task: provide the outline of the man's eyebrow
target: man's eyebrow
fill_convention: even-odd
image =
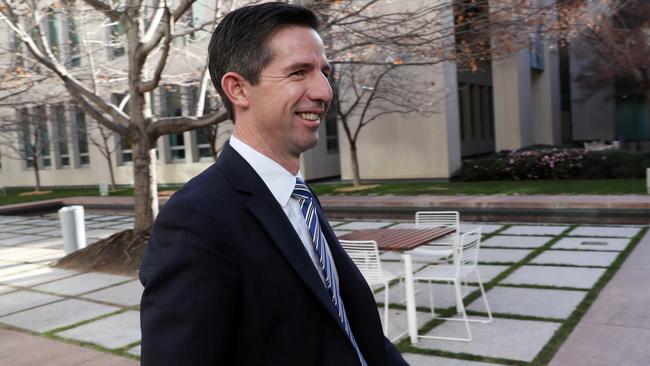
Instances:
[[[296,63],[292,64],[285,68],[285,70],[290,71],[300,69],[310,69],[314,68],[314,65],[310,63],[304,62],[300,63]]]

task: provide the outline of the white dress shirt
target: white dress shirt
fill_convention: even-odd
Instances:
[[[283,167],[273,160],[259,152],[237,138],[233,134],[230,138],[229,142],[232,148],[244,158],[260,177],[280,205],[299,237],[304,247],[312,261],[324,284],[324,277],[320,263],[312,241],[312,238],[297,200],[291,197],[296,183],[296,178],[302,178],[300,171],[295,175],[292,174]],[[334,280],[338,282],[338,277],[333,260]],[[331,259],[331,253],[327,244],[325,248]],[[321,223],[321,227],[327,223]]]

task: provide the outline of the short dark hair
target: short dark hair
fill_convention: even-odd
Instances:
[[[221,78],[228,72],[235,72],[241,75],[249,82],[254,85],[258,83],[261,70],[272,61],[273,55],[267,44],[268,39],[282,27],[294,25],[309,27],[317,31],[321,23],[318,16],[308,8],[296,5],[278,2],[272,2],[256,5],[246,6],[233,11],[226,15],[217,27],[210,40],[208,66],[211,79],[220,96],[225,107],[233,121],[235,117],[232,104],[221,87]]]

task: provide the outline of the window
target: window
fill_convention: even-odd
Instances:
[[[51,167],[52,164],[49,143],[50,141],[47,123],[47,117],[46,110],[44,106],[36,106],[35,109],[35,116],[34,125],[37,130],[34,139],[39,142],[36,146],[40,146],[40,157],[42,160],[42,166],[46,168],[47,167]]]
[[[84,112],[80,107],[76,106],[75,109],[75,116],[77,144],[79,160],[80,166],[88,166],[90,163],[88,147],[88,136],[87,125]]]
[[[216,126],[208,126],[196,130],[196,141],[198,156],[198,160],[205,160],[213,158],[211,146],[211,142],[217,136],[214,136]],[[188,94],[192,97],[189,104],[190,108],[190,113],[195,113],[197,108],[197,102],[199,95],[199,88],[191,87]],[[209,93],[205,92],[203,109],[202,113],[205,115],[213,112],[211,107]]]
[[[110,26],[109,40],[109,44],[111,48],[110,52],[111,58],[115,58],[125,55],[126,51],[124,45],[124,29],[120,24],[116,22]]]
[[[339,153],[339,146],[337,124],[337,108],[338,106],[333,102],[326,115],[325,127],[326,135],[326,145],[328,154],[332,154]]]
[[[54,118],[54,124],[56,131],[56,140],[58,147],[58,152],[59,166],[64,167],[70,167],[70,158],[68,146],[68,138],[66,118],[64,105],[61,104],[54,106],[53,110]]]
[[[119,139],[119,143],[122,154],[122,163],[132,163],[133,159],[132,148],[130,140],[120,136]]]
[[[180,89],[177,85],[167,85],[162,88],[161,96],[163,107],[163,116],[167,117],[182,116],[182,111]],[[185,143],[183,133],[171,134],[167,135],[169,145],[170,157],[170,161],[183,161],[185,158]]]
[[[19,109],[18,115],[19,113],[20,133],[20,137],[22,148],[22,154],[26,164],[28,168],[34,167],[34,150],[33,152],[34,146],[32,143],[31,135],[30,120],[29,110],[27,108]]]
[[[57,15],[53,9],[49,9],[46,19],[47,25],[47,41],[54,55],[59,59],[59,41],[58,36]]]
[[[68,60],[67,65],[72,66],[80,66],[80,62],[81,58],[80,53],[79,39],[76,22],[72,15],[68,15],[67,20],[68,46]]]

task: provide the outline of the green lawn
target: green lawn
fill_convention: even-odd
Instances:
[[[0,205],[12,204],[28,202],[58,198],[78,196],[98,196],[99,192],[98,188],[67,188],[45,187],[41,189],[41,194],[33,194],[33,189],[25,188],[6,188],[7,197],[0,196]],[[110,192],[110,195],[117,195],[121,196],[133,194],[133,188],[122,188],[115,192]]]
[[[646,194],[645,179],[610,179],[608,180],[589,180],[507,181],[463,182],[443,182],[427,183],[423,182],[369,183],[367,189],[345,192],[345,189],[351,187],[351,184],[318,183],[311,185],[317,194],[374,195],[390,194],[399,195],[459,195],[504,194],[508,195],[551,194],[586,194],[609,195],[634,194]]]
[[[646,194],[645,179],[619,179],[617,180],[574,180],[552,181],[499,181],[477,182],[438,182],[434,183],[414,182],[373,183],[365,189],[346,192],[337,190],[351,188],[351,184],[325,183],[318,183],[310,185],[319,194],[374,195],[390,194],[399,195],[445,195],[518,194],[522,195],[531,194],[595,194],[602,195],[611,194],[615,195],[626,194]],[[19,203],[57,198],[79,196],[99,196],[98,188],[67,188],[45,187],[41,191],[51,191],[50,193],[33,195],[20,195],[21,193],[32,192],[32,189],[24,188],[6,188],[7,197],[0,196],[0,205]],[[128,196],[133,194],[133,188],[121,188],[115,192],[110,192],[110,195]],[[178,189],[176,187],[159,187],[159,191]]]

